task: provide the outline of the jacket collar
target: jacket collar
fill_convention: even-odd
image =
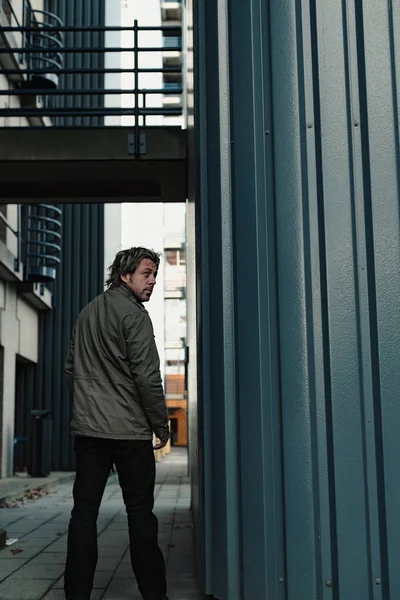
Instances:
[[[115,289],[119,290],[118,291],[137,304],[143,309],[145,309],[144,305],[143,304],[135,295],[129,287],[124,283],[123,283]]]

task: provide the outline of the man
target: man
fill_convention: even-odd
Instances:
[[[150,300],[155,285],[160,259],[158,253],[139,247],[119,252],[109,270],[108,290],[89,303],[79,315],[73,334],[65,369],[68,385],[73,397],[72,431],[75,435],[76,477],[73,493],[74,502],[69,529],[64,589],[67,600],[89,600],[98,557],[96,524],[101,501],[112,465],[116,466],[128,517],[131,562],[143,600],[167,600],[166,593],[165,564],[158,543],[158,522],[153,512],[155,476],[155,463],[152,441],[154,432],[159,441],[155,449],[164,448],[170,436],[167,411],[159,368],[159,360],[150,317],[143,304]]]

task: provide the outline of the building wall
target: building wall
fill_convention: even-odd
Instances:
[[[14,446],[16,401],[15,395],[16,381],[16,366],[17,356],[34,363],[38,361],[38,310],[32,306],[18,294],[18,284],[22,278],[23,264],[17,272],[14,267],[14,261],[18,256],[18,236],[2,223],[1,232],[0,284],[1,336],[0,369],[2,375],[0,382],[0,477],[13,475],[13,450]],[[0,26],[23,25],[23,0],[13,0],[12,7],[14,14],[9,22],[7,15],[9,11],[5,9],[4,2],[0,11]],[[7,204],[7,198],[3,198],[2,212],[13,229],[18,231],[18,205]],[[0,117],[0,127],[15,126],[29,126],[29,121],[22,117]],[[7,54],[2,54],[0,58],[1,66],[5,68],[26,68],[25,64]],[[22,43],[22,35],[18,33],[2,33],[3,41],[12,47],[19,47]],[[21,104],[16,96],[0,96],[0,108],[18,108]],[[13,89],[17,83],[0,74],[0,90]],[[37,0],[31,5],[36,9],[43,9],[43,1]]]
[[[39,316],[38,311],[22,298],[18,297],[17,299],[16,316],[19,323],[19,332],[18,355],[23,358],[37,364],[38,358],[38,328]]]
[[[121,231],[122,233],[122,208],[121,204],[106,204],[104,207],[104,250],[105,254],[104,259],[104,280],[105,282],[109,274],[108,269],[113,262],[116,254],[121,250],[122,246]]]
[[[145,203],[141,204],[122,204],[122,242],[123,248],[128,248],[134,246],[142,246],[150,248],[163,254],[164,240],[164,208],[162,203]],[[151,318],[153,325],[155,334],[155,338],[160,359],[162,377],[164,378],[165,372],[164,325],[165,316],[164,297],[164,276],[163,261],[163,257],[157,278],[157,282],[151,299],[146,306]]]
[[[74,459],[70,432],[71,402],[66,386],[63,373],[65,360],[75,319],[83,307],[98,294],[104,290],[105,233],[104,206],[96,204],[62,204],[63,213],[61,261],[53,287],[53,310],[41,314],[39,320],[39,361],[36,369],[24,369],[23,385],[19,386],[18,393],[22,395],[18,402],[23,415],[18,415],[18,435],[28,435],[31,409],[50,409],[53,425],[52,468],[56,470],[74,469]],[[45,8],[59,16],[65,25],[86,26],[105,25],[105,2],[96,0],[46,0]],[[60,87],[77,88],[104,88],[104,76],[95,74],[85,75],[68,75],[60,77]],[[87,67],[101,67],[104,63],[104,56],[95,54],[85,55],[79,53],[67,55],[65,65],[72,68]],[[79,34],[67,34],[69,45],[104,46],[104,36],[100,32],[85,35]],[[83,118],[79,117],[62,117],[55,120],[57,126],[83,125],[94,126],[103,124],[103,117]],[[79,107],[84,102],[85,106],[100,107],[103,101],[102,96],[68,99],[68,105]],[[114,238],[111,231],[107,238],[107,248],[109,252]]]
[[[101,26],[105,24],[106,0],[45,0],[45,8],[59,17],[66,26]],[[104,89],[104,74],[91,73],[82,75],[76,74],[60,75],[60,87],[65,89]],[[105,60],[104,53],[94,53],[70,53],[65,55],[64,64],[66,68],[104,68]],[[65,33],[66,45],[71,47],[75,46],[79,47],[86,46],[104,48],[105,44],[104,33],[100,32],[84,33]],[[90,96],[86,94],[82,96],[69,97],[66,105],[70,107],[86,107],[101,108],[104,103],[104,96],[100,95]],[[83,125],[87,126],[100,125],[104,124],[104,117],[57,117],[54,122],[57,125]],[[60,97],[60,101],[64,106],[64,100]]]
[[[160,0],[148,0],[144,2],[140,0],[122,0],[121,5],[121,22],[123,26],[133,28],[134,20],[138,21],[139,26],[157,27],[161,25]],[[139,73],[139,89],[162,89],[162,73]],[[139,47],[162,47],[162,35],[160,31],[141,31],[139,35]],[[162,58],[161,53],[140,53],[140,68],[158,69],[162,67]],[[134,78],[132,73],[121,74],[121,88],[130,90],[134,90]],[[121,46],[131,49],[134,45],[134,33],[121,31]],[[162,94],[151,94],[146,97],[146,106],[151,107],[162,107]],[[134,67],[134,53],[124,52],[121,57],[121,67],[126,69]],[[121,107],[130,108],[134,107],[134,95],[124,94],[121,98]],[[149,116],[146,120],[147,125],[160,125],[164,119],[160,116]],[[134,124],[134,116],[122,116],[121,125],[128,126]]]
[[[0,477],[13,475],[13,454],[15,430],[15,412],[16,360],[18,355],[35,363],[38,359],[38,311],[18,296],[17,284],[21,281],[23,268],[21,264],[19,271],[15,271],[14,261],[18,256],[18,236],[2,223],[1,232],[1,253],[0,264],[1,270],[0,285],[1,335],[0,370],[2,375],[0,381]],[[9,22],[5,12],[0,10],[0,22],[2,26],[23,24],[22,0],[11,3],[17,20],[13,17]],[[18,205],[7,204],[7,198],[3,198],[2,212],[13,229],[18,231]],[[0,127],[29,125],[28,119],[20,117],[0,117]],[[16,96],[0,96],[0,108],[18,108],[21,104]],[[2,53],[0,62],[3,68],[24,68],[24,63],[12,62],[9,55]],[[23,39],[19,33],[2,35],[10,46],[17,47],[21,45]],[[0,90],[11,89],[16,85],[4,75],[0,75]],[[34,4],[37,9],[43,8],[43,3],[39,0]]]
[[[39,322],[39,362],[34,374],[33,408],[51,410],[53,428],[52,469],[57,470],[67,470],[75,468],[70,431],[71,410],[72,406],[64,376],[64,364],[69,346],[71,333],[77,316],[84,306],[104,290],[104,206],[93,204],[64,204],[63,209],[63,222],[61,262],[53,288],[54,300],[54,309],[41,314]],[[25,436],[28,430],[30,415],[26,413]]]
[[[121,27],[121,4],[112,0],[105,0],[105,23],[108,27],[112,26]],[[116,69],[121,68],[121,60],[122,54],[115,52],[105,54],[105,69]],[[121,47],[121,32],[117,31],[109,31],[105,33],[105,47]],[[121,89],[121,73],[107,73],[105,76],[105,88],[112,89]],[[117,95],[109,95],[105,97],[105,106],[113,107],[117,107],[121,106],[121,96]],[[105,116],[105,124],[109,126],[119,126],[121,121],[121,116]]]
[[[1,364],[0,363],[1,377],[0,399],[1,405],[1,476],[3,477],[12,475],[13,461],[13,457],[12,453],[14,436],[15,377],[15,365],[16,357],[19,347],[19,323],[17,317],[17,293],[16,286],[7,282],[2,282],[1,287],[1,319],[0,324],[1,330],[1,344],[2,350],[0,354]]]
[[[14,14],[11,13],[11,20],[9,21],[7,15],[9,11],[8,0],[6,0],[0,7],[0,26],[23,26],[23,0],[11,0],[11,6]],[[0,117],[0,127],[9,126],[29,126],[29,120],[24,117]],[[0,64],[3,64],[5,68],[26,68],[26,63],[16,59],[16,55],[14,55],[14,61],[10,61],[10,55],[3,53],[0,57]],[[23,43],[22,33],[14,32],[2,34],[7,44],[11,47],[20,47]],[[17,96],[0,96],[0,108],[20,108],[20,101]],[[0,75],[0,90],[6,90],[15,88],[16,80],[12,81],[3,75]],[[44,6],[43,0],[31,0],[31,7],[36,10],[43,10]]]
[[[192,469],[196,538],[204,591],[222,600],[269,598],[274,600],[395,598],[400,595],[398,575],[400,520],[398,516],[400,439],[398,435],[400,368],[399,162],[398,79],[399,13],[393,3],[320,1],[316,3],[208,0],[195,3],[194,25],[197,120],[191,159],[196,179],[190,192],[198,204],[197,222],[200,337],[198,419],[197,459]]]

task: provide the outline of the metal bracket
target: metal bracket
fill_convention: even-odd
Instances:
[[[135,143],[135,135],[137,134],[132,133],[128,135],[128,142],[127,151],[129,156],[136,156]],[[141,132],[140,131],[139,138],[140,142],[139,143],[139,155],[142,155],[146,154],[147,150],[146,137],[145,133]]]

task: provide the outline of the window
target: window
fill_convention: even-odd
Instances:
[[[178,266],[184,266],[186,263],[185,251],[183,250],[167,250],[166,253],[166,260],[169,265]]]

